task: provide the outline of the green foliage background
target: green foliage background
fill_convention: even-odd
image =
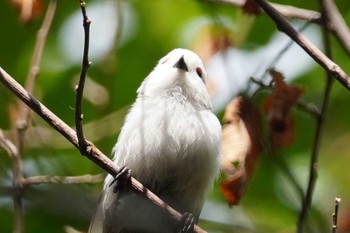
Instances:
[[[214,21],[218,15],[224,15],[236,22],[242,22],[232,33],[242,47],[263,46],[275,31],[275,26],[267,16],[260,16],[253,20],[246,18],[238,8],[201,1],[177,0],[133,1],[127,1],[137,16],[137,28],[134,36],[119,47],[112,48],[109,54],[99,62],[93,62],[88,76],[106,89],[110,96],[108,103],[102,106],[96,106],[84,100],[84,122],[88,124],[115,112],[118,116],[113,122],[113,133],[98,139],[94,138],[93,128],[91,135],[88,139],[95,143],[105,154],[109,154],[114,144],[128,106],[134,101],[137,87],[154,66],[157,60],[173,48],[185,46],[179,42],[183,26],[191,19],[206,16]],[[219,222],[203,221],[199,224],[211,232],[295,232],[300,200],[296,196],[292,187],[275,161],[267,156],[263,156],[252,180],[239,206],[228,208],[216,187],[209,199],[215,204],[212,211],[216,211],[225,221]],[[345,216],[345,211],[350,207],[350,175],[348,169],[350,162],[350,107],[350,93],[335,81],[331,97],[320,151],[319,176],[314,197],[313,207],[308,223],[308,232],[330,232],[334,198],[339,195],[342,199],[340,216]],[[69,185],[45,184],[29,187],[24,194],[26,232],[64,232],[63,227],[69,225],[79,230],[86,231],[97,202],[102,184]],[[72,13],[80,10],[78,1],[59,1],[57,11],[43,55],[40,74],[37,80],[34,93],[42,102],[72,127],[74,123],[74,89],[72,83],[80,71],[80,65],[70,65],[59,50],[58,42],[59,30],[63,23]],[[0,65],[20,83],[23,84],[29,68],[37,31],[42,23],[43,15],[27,26],[19,24],[18,13],[12,6],[9,0],[0,2]],[[45,141],[45,135],[38,134],[28,140],[23,156],[26,176],[41,175],[51,175],[70,176],[104,172],[97,166],[80,155],[78,151],[63,140],[56,144],[31,147],[32,140]],[[289,170],[304,188],[306,184],[310,153],[313,141],[315,122],[307,113],[296,110],[296,135],[294,144],[280,152],[280,158],[288,165]],[[11,232],[13,228],[13,211],[11,195],[7,191],[11,184],[11,161],[4,150],[0,150],[0,232]],[[304,88],[304,101],[320,105],[324,83],[324,72],[317,64],[314,69],[296,80],[296,84]],[[11,129],[14,125],[14,110],[18,100],[4,86],[0,84],[0,126],[11,139]],[[332,46],[335,61],[349,74],[349,58],[336,40],[332,37]],[[291,4],[304,8],[317,10],[317,1],[293,0],[275,1],[282,4]],[[347,22],[350,23],[350,2],[346,0],[337,0],[337,4]],[[35,115],[32,122],[34,126],[48,126]],[[89,4],[103,1],[88,1],[87,10],[89,14]],[[100,27],[93,22],[91,27]],[[54,137],[59,138],[58,133],[53,133]],[[46,8],[48,1],[43,2]]]

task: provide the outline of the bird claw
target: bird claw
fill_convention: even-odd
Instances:
[[[191,213],[185,212],[187,213],[184,213],[178,223],[176,229],[175,227],[174,233],[192,233],[194,232],[194,228],[195,222],[193,215]]]
[[[127,184],[131,182],[131,176],[132,178],[131,171],[128,167],[124,166],[120,168],[116,174],[113,180],[110,184],[109,187],[116,183],[114,187],[113,188],[113,192],[116,193],[122,186]]]

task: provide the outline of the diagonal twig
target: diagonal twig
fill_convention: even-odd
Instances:
[[[255,0],[255,1],[275,23],[278,29],[283,32],[287,35],[301,47],[319,64],[329,73],[336,79],[346,88],[350,91],[350,77],[335,63],[330,59],[323,53],[312,43],[304,36],[295,30],[285,18],[269,3],[265,0]]]
[[[319,12],[311,10],[304,9],[288,5],[284,5],[275,3],[271,3],[278,11],[279,13],[285,17],[290,18],[304,20],[316,23],[320,23],[321,21],[321,15]],[[247,0],[205,0],[216,3],[220,3],[238,7],[243,7],[246,1]]]
[[[350,56],[350,30],[341,14],[333,0],[323,0],[329,14],[326,21],[323,20],[320,12],[315,11],[296,7],[288,5],[274,3],[270,3],[281,15],[287,18],[303,20],[314,23],[326,26],[328,30],[332,32],[349,56]],[[241,7],[245,4],[246,0],[205,0],[212,2],[225,4],[238,7]]]
[[[56,10],[57,4],[57,0],[51,0],[48,7],[44,18],[43,23],[37,33],[35,46],[31,60],[29,71],[26,79],[25,88],[28,92],[32,93],[34,88],[34,84],[37,77],[39,73],[41,60],[44,47],[45,46],[49,30],[51,26]],[[21,103],[19,112],[19,117],[16,123],[17,129],[20,131],[24,131],[27,127],[30,116],[30,112],[27,106]],[[20,135],[20,141],[24,141],[23,140],[24,135]],[[22,150],[20,147],[20,151]]]
[[[322,0],[322,3],[325,10],[324,11],[324,24],[327,28],[330,31],[334,33],[335,37],[342,43],[340,43],[349,56],[350,56],[350,31],[344,19],[340,13],[339,10],[333,0]]]
[[[41,103],[29,93],[8,74],[0,67],[0,80],[8,89],[25,103],[29,107],[35,112],[44,120],[76,147],[79,150],[78,138],[77,140],[76,132]],[[120,168],[118,167],[93,144],[87,141],[88,145],[83,153],[87,158],[102,168],[114,177],[117,173]],[[146,197],[154,203],[161,208],[170,216],[176,220],[180,220],[182,216],[175,210],[169,206],[153,193],[133,177],[131,180],[131,188],[136,192],[140,193]],[[196,225],[194,226],[195,232],[206,232]]]

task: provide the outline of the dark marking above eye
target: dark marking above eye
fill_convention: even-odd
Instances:
[[[196,70],[198,76],[202,79],[203,79],[203,72],[201,68],[199,67],[197,67]]]

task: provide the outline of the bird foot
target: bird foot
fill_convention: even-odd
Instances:
[[[109,187],[116,183],[114,187],[113,188],[113,192],[116,193],[121,187],[130,183],[132,175],[131,176],[131,171],[128,167],[124,166],[122,167],[121,167],[115,176],[113,180],[110,184]]]
[[[174,231],[174,233],[193,233],[194,231],[194,227],[195,223],[193,215],[190,213],[187,212],[183,214]]]

